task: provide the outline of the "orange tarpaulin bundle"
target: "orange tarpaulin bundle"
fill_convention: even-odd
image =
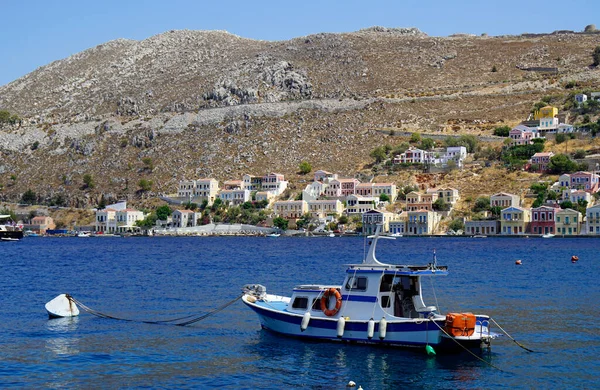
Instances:
[[[476,321],[475,315],[471,313],[449,313],[446,317],[445,329],[447,333],[453,336],[470,336],[474,333]]]

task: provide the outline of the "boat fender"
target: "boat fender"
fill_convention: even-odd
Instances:
[[[343,337],[345,327],[345,323],[346,321],[344,317],[340,317],[337,322],[337,337],[339,338]]]
[[[75,303],[68,294],[61,294],[56,297],[50,301],[46,303],[45,307],[48,314],[50,318],[74,317],[79,315],[79,309]]]
[[[310,312],[307,311],[303,316],[301,323],[301,327],[300,327],[302,332],[306,330],[308,326],[311,316]]]
[[[367,332],[367,336],[369,340],[373,338],[374,334],[374,331],[375,323],[372,317],[368,322]]]
[[[429,345],[426,345],[426,348],[425,348],[428,355],[433,356],[437,355],[436,354],[435,350],[434,349],[434,348]]]
[[[256,297],[251,295],[247,295],[246,298],[247,302],[251,303],[255,303],[257,300],[257,298]]]
[[[387,330],[387,320],[384,318],[382,318],[379,323],[379,336],[380,340],[381,340],[385,339]]]

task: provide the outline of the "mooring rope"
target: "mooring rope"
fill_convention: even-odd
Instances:
[[[521,344],[504,330],[494,319],[490,317],[490,319],[502,332],[520,347],[529,352],[536,352],[526,347]]]
[[[186,326],[200,321],[223,310],[234,303],[238,300],[241,299],[244,294],[242,293],[234,299],[221,305],[213,310],[198,316],[194,314],[177,318],[165,320],[156,320],[152,321],[144,320],[137,320],[118,317],[100,312],[89,307],[84,304],[70,295],[65,295],[68,299],[81,307],[84,311],[97,317],[117,320],[131,322],[135,322],[151,324],[163,324],[181,326]]]
[[[458,345],[466,351],[477,359],[485,363],[491,367],[496,369],[502,372],[506,372],[493,364],[478,356],[463,345],[457,340],[448,333],[434,320],[432,320],[430,316],[430,318],[431,322],[437,326],[440,330]]]

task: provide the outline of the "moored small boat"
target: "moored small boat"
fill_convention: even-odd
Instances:
[[[12,219],[10,215],[0,215],[0,240],[5,241],[18,241],[23,238],[24,235],[23,232]]]
[[[435,261],[424,266],[383,264],[375,258],[376,243],[379,238],[393,238],[380,236],[378,227],[367,255],[361,264],[349,265],[342,285],[301,285],[294,288],[291,297],[268,294],[264,286],[257,284],[243,286],[243,302],[257,313],[262,328],[285,335],[309,339],[336,340],[396,346],[430,346],[455,349],[459,347],[478,348],[489,344],[497,335],[490,331],[489,316],[469,313],[456,313],[440,314],[436,306],[429,306],[424,303],[421,288],[421,277],[447,276],[447,267],[437,265]]]

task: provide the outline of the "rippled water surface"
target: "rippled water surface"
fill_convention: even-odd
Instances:
[[[297,388],[343,389],[350,379],[367,389],[427,388],[600,388],[600,334],[599,239],[411,238],[380,241],[377,257],[384,262],[423,264],[430,262],[435,248],[439,263],[450,266],[450,276],[424,281],[426,303],[437,304],[441,311],[468,311],[490,314],[507,332],[536,353],[528,353],[505,337],[496,341],[486,359],[501,371],[467,355],[427,357],[421,350],[388,349],[338,343],[306,342],[274,335],[260,329],[257,316],[239,302],[202,321],[187,327],[148,324],[99,318],[83,312],[79,318],[48,320],[43,305],[60,293],[69,293],[91,308],[119,317],[142,320],[155,320],[205,313],[237,297],[243,284],[260,282],[272,293],[289,295],[294,285],[304,283],[341,283],[346,264],[360,262],[364,252],[364,238],[104,238],[27,238],[20,242],[1,242],[0,300],[3,317],[0,323],[0,387],[34,388],[127,387],[266,389]],[[580,256],[576,265],[570,262],[571,255]],[[522,259],[524,265],[516,266],[515,259]]]

